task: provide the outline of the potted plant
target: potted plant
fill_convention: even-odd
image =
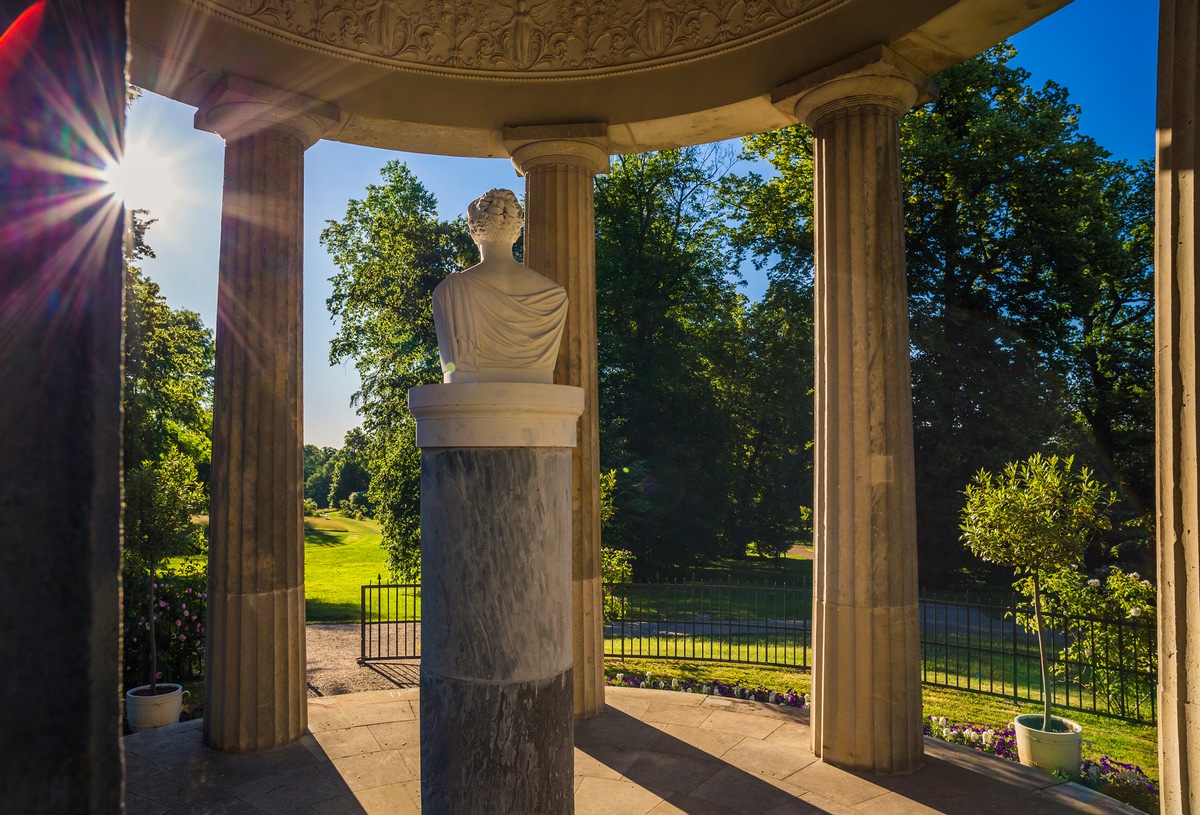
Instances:
[[[143,570],[146,581],[147,640],[149,649],[149,683],[126,691],[126,714],[131,730],[136,732],[178,722],[184,693],[178,683],[160,681],[156,619],[159,604],[155,592],[160,561],[167,556],[197,551],[202,545],[202,535],[190,517],[204,505],[203,490],[197,482],[194,462],[173,449],[156,462],[146,461],[131,470],[126,480],[125,539],[127,564]]]
[[[1095,532],[1110,527],[1106,512],[1116,498],[1093,479],[1086,467],[1073,472],[1073,457],[1034,455],[1026,461],[1009,463],[998,478],[982,469],[967,487],[961,526],[961,538],[972,553],[986,561],[1014,568],[1017,577],[1014,588],[1031,600],[1033,629],[1037,635],[1044,713],[1018,715],[1014,723],[1017,734],[1018,757],[1022,763],[1078,777],[1081,764],[1082,727],[1070,720],[1052,716],[1049,671],[1042,608],[1046,577],[1081,566],[1086,547]]]

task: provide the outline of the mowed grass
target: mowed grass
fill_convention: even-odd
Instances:
[[[812,587],[813,563],[810,557],[789,554],[779,558],[772,558],[748,555],[744,558],[719,559],[707,566],[695,569],[685,577],[690,582],[741,584],[762,586],[779,585]]]
[[[683,678],[717,680],[753,687],[763,687],[781,692],[793,690],[799,693],[810,693],[811,679],[810,674],[785,668],[702,662],[682,662],[647,659],[625,659],[605,657],[605,672],[652,673],[656,679]],[[1153,725],[1137,724],[1109,717],[1055,708],[1054,714],[1072,719],[1082,725],[1085,740],[1083,757],[1097,759],[1104,754],[1115,760],[1138,765],[1157,783],[1158,777],[1157,730]],[[945,716],[952,723],[1003,727],[1020,713],[1041,713],[1041,705],[1034,703],[1017,704],[1002,698],[974,692],[922,686],[924,715]]]
[[[363,584],[376,581],[381,574],[386,576],[386,557],[381,545],[381,532],[375,520],[359,520],[328,512],[328,519],[306,517],[305,552],[305,579],[306,619],[310,623],[358,622],[360,618],[361,588]]]
[[[381,574],[387,582],[386,557],[381,545],[381,532],[375,520],[360,520],[344,517],[340,513],[326,512],[327,517],[305,517],[305,578],[306,622],[311,623],[343,623],[360,621],[361,588],[364,583],[375,582]],[[186,558],[170,558],[163,565],[178,568]]]

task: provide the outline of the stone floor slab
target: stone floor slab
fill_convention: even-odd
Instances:
[[[1134,811],[1093,792],[1037,771],[953,745],[926,740],[926,767],[907,777],[873,777],[848,772],[817,762],[811,751],[807,715],[788,708],[666,691],[610,687],[606,711],[575,726],[576,815],[930,815],[934,813],[962,815],[1129,815]],[[204,748],[199,723],[187,723],[125,738],[128,763],[127,808],[130,815],[264,815],[415,815],[420,812],[419,725],[415,718],[416,689],[309,699],[311,734],[297,742],[260,753],[221,753]]]

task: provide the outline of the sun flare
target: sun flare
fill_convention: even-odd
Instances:
[[[109,165],[103,172],[107,187],[113,195],[124,202],[128,209],[147,209],[156,217],[168,217],[182,192],[174,159],[159,148],[143,141],[128,142],[123,158]]]

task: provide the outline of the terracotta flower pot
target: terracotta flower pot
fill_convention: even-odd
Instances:
[[[175,723],[179,721],[184,692],[180,685],[172,683],[157,683],[158,695],[151,695],[151,685],[139,686],[126,691],[126,715],[131,731],[140,732]]]
[[[1052,731],[1042,730],[1043,716],[1039,714],[1023,714],[1016,717],[1014,724],[1019,762],[1051,772],[1060,771],[1066,773],[1073,781],[1080,777],[1082,741],[1082,727],[1072,720],[1051,716]]]

